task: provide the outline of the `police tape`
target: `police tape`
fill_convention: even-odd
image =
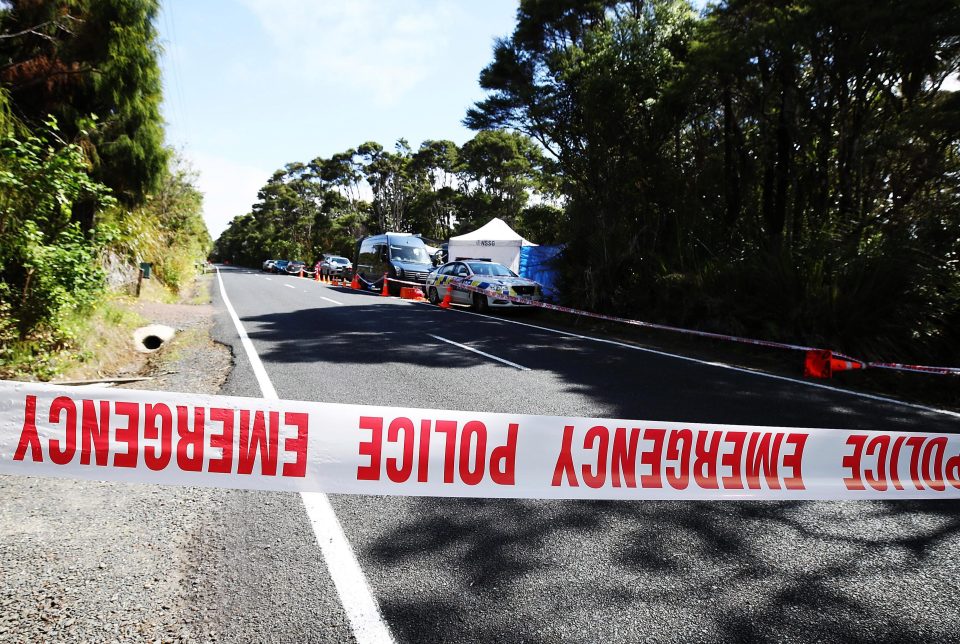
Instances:
[[[420,282],[410,281],[387,277],[386,280],[389,282],[415,287],[423,289],[425,285],[425,282]]]
[[[354,277],[358,279],[359,282],[371,289],[375,288],[376,284],[382,280],[375,280],[373,283],[367,280],[361,275],[355,272]]]
[[[960,499],[960,435],[746,426],[593,418],[580,418],[370,406],[110,389],[77,390],[49,385],[0,381],[0,473],[6,474],[260,490],[449,497],[623,500],[684,499]]]
[[[445,283],[454,288],[482,294],[519,304],[608,321],[616,322],[645,328],[757,346],[807,352],[821,350],[810,346],[755,339],[725,334],[694,330],[585,311],[512,295],[497,290],[464,283],[460,277]],[[861,368],[881,369],[940,375],[960,375],[960,367],[949,367],[914,365],[895,363],[865,361],[837,352],[831,352],[832,357],[854,363]]]

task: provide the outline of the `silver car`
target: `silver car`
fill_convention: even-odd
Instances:
[[[320,265],[320,269],[323,276],[344,276],[352,270],[352,263],[344,257],[332,255],[326,255]]]
[[[511,296],[537,301],[542,300],[542,286],[535,281],[520,277],[504,265],[486,260],[462,259],[439,266],[427,276],[425,285],[428,299],[435,304],[439,304],[447,293],[448,286],[452,286],[451,293],[451,303],[471,305],[474,310],[483,311],[493,308],[526,307],[530,305],[515,302],[492,295],[479,293],[457,287],[462,284]]]

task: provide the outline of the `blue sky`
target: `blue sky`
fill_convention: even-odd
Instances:
[[[216,238],[234,216],[249,211],[258,190],[275,170],[287,163],[325,157],[372,139],[388,147],[403,136],[414,146],[426,139],[451,139],[460,144],[473,136],[460,123],[469,105],[484,96],[477,83],[480,70],[491,60],[493,40],[512,33],[517,0],[164,0],[157,26],[163,47],[164,106],[168,142],[180,150],[200,174],[199,187],[205,193],[204,216],[212,236]]]

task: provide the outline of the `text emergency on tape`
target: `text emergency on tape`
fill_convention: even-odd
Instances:
[[[0,473],[85,479],[249,489],[392,495],[513,498],[603,499],[819,499],[960,498],[960,435],[742,426],[594,418],[573,418],[336,404],[112,389],[74,389],[38,384],[0,381]]]

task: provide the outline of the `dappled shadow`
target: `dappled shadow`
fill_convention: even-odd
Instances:
[[[543,639],[530,634],[522,635],[513,627],[506,628],[491,623],[477,624],[475,613],[464,612],[460,603],[440,600],[425,600],[407,601],[397,598],[385,598],[380,601],[380,608],[389,621],[392,633],[398,641],[417,642],[524,642],[528,644],[556,641]],[[465,637],[464,633],[470,633],[469,637]]]
[[[407,616],[425,607],[392,595],[383,606],[388,619],[408,624],[409,641],[479,641],[485,629],[511,624],[511,635],[496,641],[736,641],[909,642],[956,641],[960,636],[960,612],[954,601],[960,565],[954,556],[960,546],[960,503],[747,502],[648,502],[464,501],[445,499],[419,499],[406,502],[403,526],[368,543],[364,554],[388,571],[415,562],[422,577],[440,576],[434,599],[447,612],[471,615],[467,622],[451,624],[431,614],[411,625]]]

